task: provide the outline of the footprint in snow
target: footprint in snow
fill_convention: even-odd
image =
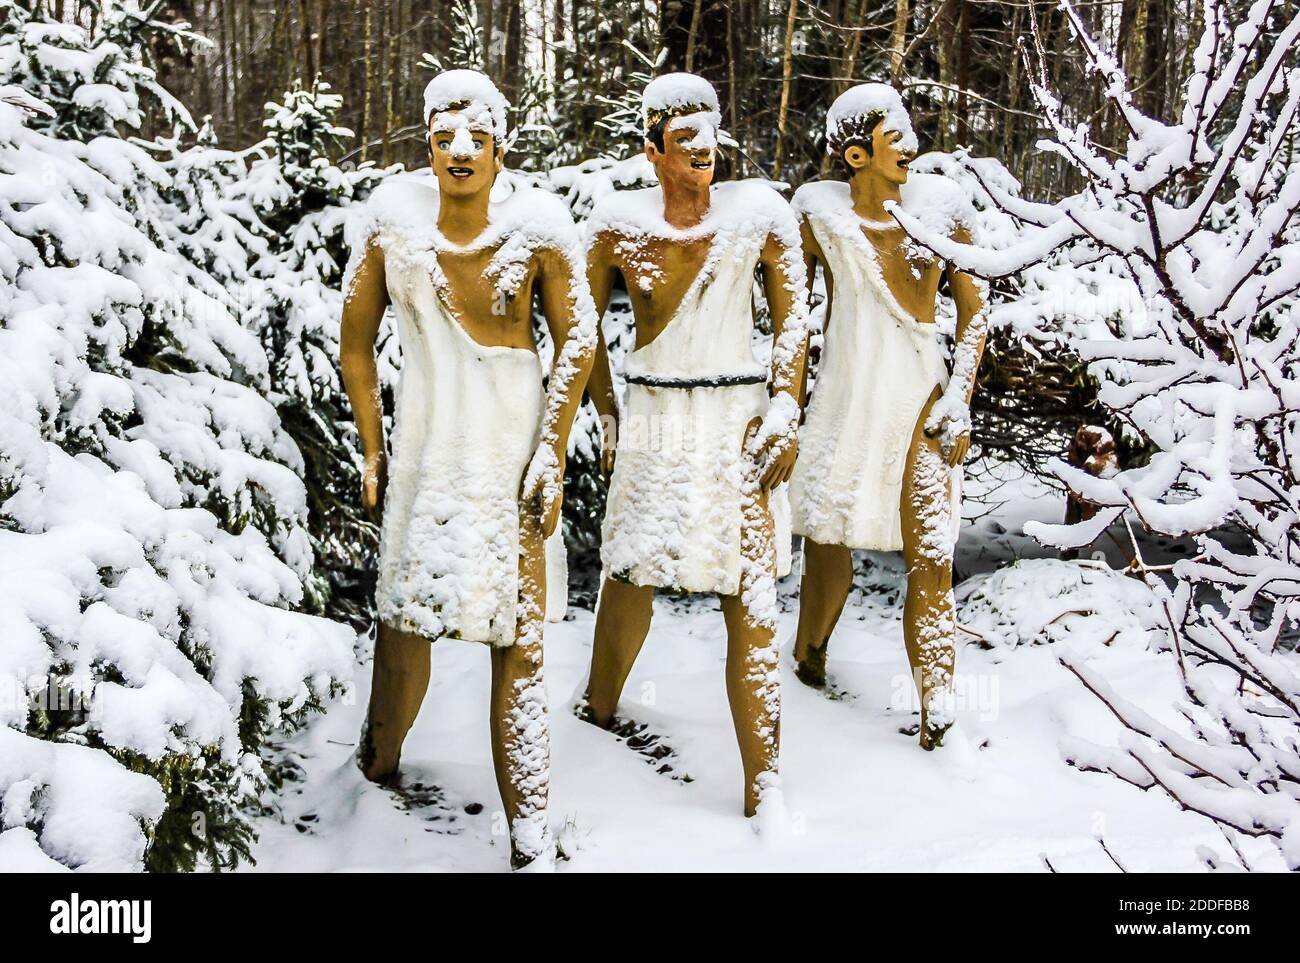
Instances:
[[[654,767],[657,773],[677,782],[690,784],[694,777],[680,768],[680,759],[677,752],[660,733],[654,732],[647,723],[615,716],[607,727],[598,727],[614,736],[616,740],[644,758],[645,762]],[[584,701],[574,706],[574,714],[583,721],[596,725]]]

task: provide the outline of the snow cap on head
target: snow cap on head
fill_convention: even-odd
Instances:
[[[715,131],[721,127],[721,116],[718,98],[716,92],[710,83],[698,75],[682,72],[662,75],[650,81],[642,94],[642,110],[645,132],[647,136],[653,127],[667,118],[699,114]]]
[[[432,124],[434,130],[475,131],[491,134],[498,149],[504,148],[508,127],[508,103],[490,79],[479,71],[467,69],[454,69],[441,72],[430,81],[424,90],[424,119],[427,128]]]
[[[899,92],[890,85],[882,83],[866,83],[851,87],[835,100],[828,111],[826,121],[827,152],[837,156],[853,138],[869,138],[876,122],[883,118],[885,131],[898,131],[902,136],[897,146],[900,151],[915,153],[918,149],[918,142]]]

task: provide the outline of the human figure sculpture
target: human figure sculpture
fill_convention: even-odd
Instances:
[[[898,92],[885,84],[865,84],[849,89],[832,104],[826,123],[828,150],[848,173],[848,180],[807,183],[794,195],[809,269],[821,264],[829,304],[824,323],[824,347],[800,439],[800,454],[789,485],[794,532],[803,536],[803,570],[795,655],[797,677],[813,687],[825,686],[827,645],[852,585],[852,549],[903,550],[907,571],[904,629],[906,648],[920,700],[920,745],[927,750],[938,746],[954,720],[955,617],[952,590],[952,560],[960,517],[960,468],[970,444],[969,406],[987,328],[982,285],[912,242],[890,211],[899,208],[957,241],[970,242],[971,208],[958,187],[942,176],[908,173],[918,143]],[[957,309],[956,345],[951,376],[943,364],[935,334],[936,298],[945,271]]]
[[[564,548],[555,534],[559,519],[567,439],[595,350],[595,315],[585,277],[580,237],[563,202],[544,191],[499,182],[507,130],[507,103],[487,77],[473,70],[441,72],[426,88],[424,105],[432,178],[389,178],[372,194],[347,274],[341,350],[344,379],[364,451],[363,504],[382,519],[377,600],[379,619],[369,710],[358,761],[367,779],[398,782],[402,745],[424,698],[431,671],[431,642],[444,637],[489,643],[491,657],[490,727],[494,768],[510,829],[513,867],[553,863],[556,848],[546,819],[549,733],[542,675],[542,627],[548,555]],[[385,453],[375,349],[382,315],[391,304],[402,351],[402,372],[395,413],[391,460]],[[539,302],[556,348],[547,387],[532,327],[534,298]]]
[[[600,339],[590,389],[605,430],[603,464],[612,473],[603,530],[602,560],[604,571],[584,717],[603,728],[613,725],[621,691],[649,630],[656,588],[718,594],[728,633],[726,685],[744,769],[744,814],[782,809],[777,769],[780,714],[775,579],[790,567],[784,487],[796,455],[797,398],[806,344],[805,278],[796,217],[772,188],[752,181],[712,185],[720,122],[717,94],[704,79],[688,74],[669,74],[652,81],[644,92],[645,154],[656,171],[659,187],[609,194],[598,203],[588,222],[588,275],[598,313],[605,313],[616,278],[623,278],[633,308],[636,347],[626,357],[624,404],[620,412],[604,340]],[[758,272],[775,327],[770,365],[754,354],[753,285]]]

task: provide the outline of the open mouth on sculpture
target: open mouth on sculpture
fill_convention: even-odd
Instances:
[[[913,158],[909,157],[899,159],[898,164],[899,168],[906,172],[909,168],[909,165]]]
[[[698,170],[710,170],[713,166],[713,161],[710,159],[696,159],[691,162],[691,167]]]
[[[472,168],[460,167],[451,166],[447,168],[449,174],[457,179],[464,180],[472,176],[474,172]]]

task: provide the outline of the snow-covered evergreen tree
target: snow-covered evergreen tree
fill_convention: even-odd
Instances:
[[[1120,520],[1164,535],[1195,538],[1197,555],[1161,570],[1146,563],[1135,538],[1133,568],[1153,588],[1167,646],[1176,659],[1184,691],[1183,726],[1170,726],[1116,693],[1082,657],[1061,659],[1112,711],[1126,729],[1117,749],[1074,742],[1068,756],[1080,768],[1109,772],[1139,787],[1158,791],[1220,825],[1232,853],[1202,853],[1209,866],[1258,866],[1262,851],[1244,843],[1243,836],[1271,840],[1290,869],[1300,868],[1300,661],[1294,645],[1300,610],[1300,479],[1295,461],[1300,445],[1300,159],[1294,150],[1300,125],[1300,21],[1287,3],[1255,0],[1240,14],[1225,0],[1202,0],[1203,29],[1177,119],[1168,123],[1137,110],[1122,69],[1067,0],[1061,6],[1107,98],[1130,132],[1126,154],[1115,158],[1094,144],[1087,124],[1069,113],[1039,68],[1033,89],[1052,139],[1046,145],[1074,166],[1088,186],[1050,206],[1001,195],[998,201],[1026,227],[1022,240],[1005,250],[973,250],[932,237],[913,221],[907,227],[940,254],[987,278],[1008,275],[1065,248],[1130,279],[1146,309],[1075,345],[1103,386],[1099,399],[1154,449],[1149,462],[1100,478],[1060,464],[1061,479],[1100,511],[1091,519],[1073,526],[1033,525],[1026,529],[1051,545],[1084,546]],[[1046,55],[1040,42],[1036,67],[1043,68]]]
[[[99,3],[95,30],[47,22],[40,13],[12,3],[0,3],[0,70],[15,83],[0,89],[0,688],[0,856],[6,867],[60,864],[87,869],[222,867],[246,857],[252,832],[245,809],[267,785],[259,750],[271,733],[295,726],[350,673],[353,633],[338,624],[296,612],[312,562],[301,454],[265,397],[272,374],[235,285],[245,273],[250,232],[218,207],[200,206],[189,223],[172,222],[179,193],[216,205],[221,196],[200,186],[239,167],[230,156],[198,170],[164,163],[118,134],[140,123],[143,99],[161,94],[145,59],[152,23],[136,2]]]
[[[0,8],[0,78],[42,100],[52,111],[31,117],[32,128],[63,138],[87,142],[97,136],[113,134],[119,126],[139,130],[148,104],[154,104],[164,117],[184,125],[191,125],[189,112],[160,83],[145,59],[144,36],[173,45],[204,43],[184,25],[154,20],[137,2],[104,2],[92,39],[80,25],[55,21],[42,14],[42,3],[5,1]]]
[[[271,397],[283,423],[304,454],[310,525],[317,566],[316,604],[334,617],[363,622],[369,609],[368,561],[376,549],[377,533],[360,508],[360,452],[338,368],[342,276],[348,255],[343,228],[350,211],[368,195],[383,173],[368,166],[345,170],[328,159],[330,150],[354,135],[333,123],[342,99],[319,81],[310,89],[295,85],[279,103],[267,103],[266,142],[255,150],[264,155],[252,163],[241,196],[249,200],[255,217],[267,231],[268,253],[251,264],[253,274],[264,282],[266,310],[259,312],[257,330],[270,361]]]

